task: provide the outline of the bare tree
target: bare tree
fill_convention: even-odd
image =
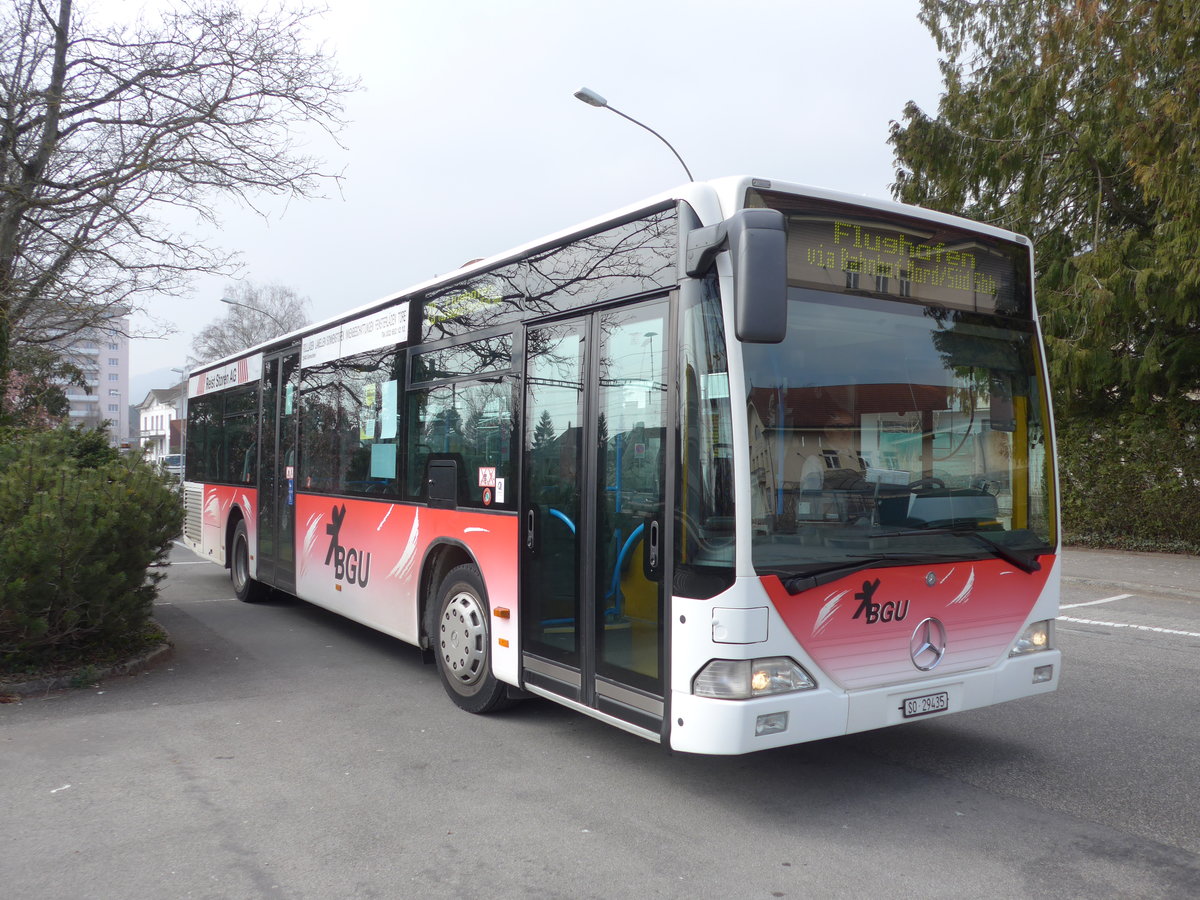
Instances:
[[[232,0],[195,0],[170,6],[159,18],[118,27],[97,25],[73,12],[73,0],[7,0],[0,9],[0,405],[4,402],[14,346],[59,346],[73,335],[140,306],[146,296],[179,295],[193,273],[230,274],[234,257],[161,221],[167,211],[178,221],[182,212],[213,223],[212,205],[220,196],[251,204],[257,195],[316,196],[329,173],[301,150],[300,129],[314,126],[332,136],[342,126],[342,98],[357,85],[341,77],[324,49],[309,45],[305,34],[315,11],[280,7],[247,14]]]
[[[310,303],[308,297],[299,297],[292,288],[280,285],[259,285],[249,282],[241,282],[224,295],[233,302],[224,316],[201,329],[193,339],[192,350],[187,362],[189,367],[223,358],[309,324],[307,309]]]

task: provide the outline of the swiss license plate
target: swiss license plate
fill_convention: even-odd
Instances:
[[[904,718],[917,717],[947,710],[949,706],[949,692],[939,692],[912,698],[908,698],[903,701],[902,712]]]

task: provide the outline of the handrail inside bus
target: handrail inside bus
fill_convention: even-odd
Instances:
[[[619,588],[620,579],[625,560],[634,545],[641,535],[645,528],[645,523],[639,523],[622,546],[615,563],[609,592],[607,596],[614,599],[615,603],[606,613],[615,613],[619,616],[622,612],[620,602],[622,598]]]
[[[570,518],[560,511],[553,508],[549,508],[548,513],[564,522],[569,527],[573,534],[576,534],[576,527]]]

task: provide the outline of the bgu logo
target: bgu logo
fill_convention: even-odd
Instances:
[[[331,512],[331,523],[326,526],[326,533],[331,537],[325,560],[325,566],[333,565],[335,580],[348,582],[365,588],[368,582],[371,558],[371,554],[354,548],[344,548],[339,541],[339,535],[346,516],[346,508],[344,504],[339,508],[335,505]]]
[[[887,601],[883,603],[876,603],[872,599],[880,584],[880,580],[876,579],[872,582],[863,581],[863,590],[855,594],[855,599],[861,600],[860,605],[852,618],[857,619],[865,615],[866,624],[873,624],[877,622],[901,621],[906,617],[909,606],[909,600],[895,601]]]

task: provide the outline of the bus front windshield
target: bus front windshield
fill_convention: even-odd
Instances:
[[[1030,572],[1039,566],[1037,555],[1054,550],[1054,488],[1048,470],[1047,424],[1034,325],[1020,319],[907,302],[794,287],[789,290],[788,335],[784,343],[743,345],[747,390],[753,562],[760,574],[775,573],[801,587],[809,577],[870,565],[896,565],[998,556]]]

